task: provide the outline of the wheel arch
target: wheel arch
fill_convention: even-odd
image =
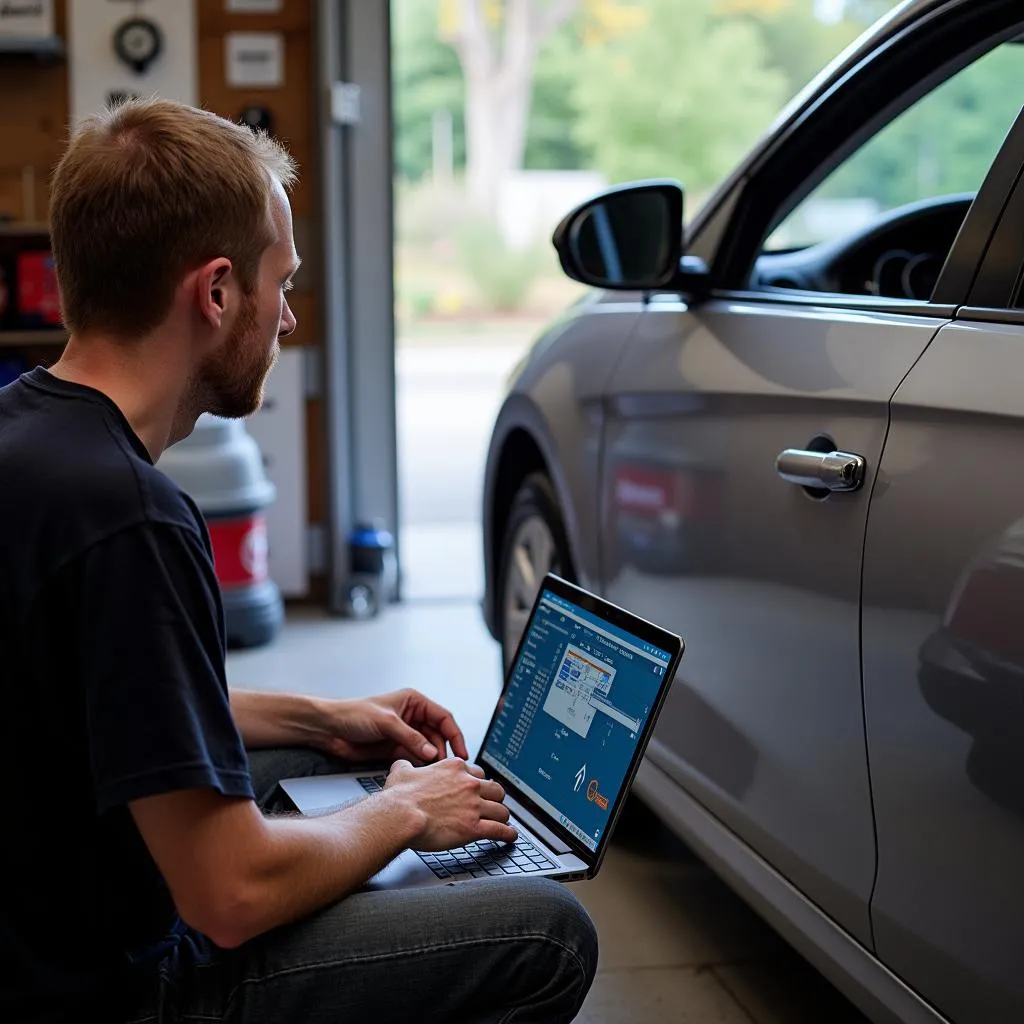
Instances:
[[[501,551],[513,499],[525,480],[534,473],[543,473],[551,484],[565,524],[570,576],[579,579],[579,540],[574,508],[556,459],[544,441],[541,433],[519,419],[503,426],[499,416],[499,427],[495,432],[489,452],[484,493],[483,528],[485,584],[483,610],[488,630],[495,639],[500,639],[498,576]]]

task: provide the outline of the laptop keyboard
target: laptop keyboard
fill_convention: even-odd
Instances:
[[[435,853],[415,852],[439,879],[459,879],[524,874],[530,874],[558,867],[548,857],[526,838],[521,835],[514,844],[500,843],[493,840],[479,840],[461,847]],[[367,793],[381,792],[387,777],[380,775],[371,777],[359,777],[358,782]]]

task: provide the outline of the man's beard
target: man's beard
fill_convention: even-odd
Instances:
[[[245,418],[258,410],[263,401],[265,380],[277,359],[278,346],[274,345],[269,351],[263,348],[257,329],[257,301],[255,295],[244,297],[234,328],[223,346],[208,357],[199,368],[194,379],[194,392],[203,411],[229,419]]]

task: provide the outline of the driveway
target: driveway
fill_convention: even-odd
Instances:
[[[478,346],[436,344],[399,347],[396,356],[396,385],[399,495],[402,523],[399,537],[403,567],[403,596],[407,599],[480,597],[483,588],[480,531],[483,471],[491,429],[503,396],[505,382],[530,340],[526,336],[519,344],[500,343],[483,339]]]

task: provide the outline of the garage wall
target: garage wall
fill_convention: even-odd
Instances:
[[[198,95],[200,104],[234,121],[249,104],[265,107],[271,114],[273,132],[286,143],[300,165],[300,180],[293,197],[297,246],[304,262],[289,298],[298,321],[298,330],[283,344],[312,354],[311,367],[320,366],[323,345],[322,274],[317,254],[323,250],[319,229],[321,217],[315,77],[315,0],[283,0],[278,11],[267,13],[243,13],[230,10],[228,0],[196,0]],[[34,57],[2,55],[0,59],[0,91],[9,100],[0,107],[0,212],[19,224],[33,220],[39,226],[47,217],[49,176],[63,149],[69,116],[69,85],[66,59],[42,63]],[[280,32],[284,46],[284,82],[279,88],[236,88],[227,84],[225,61],[225,36],[232,32]],[[322,402],[314,386],[305,401],[308,522],[319,527],[327,521],[325,429]],[[59,353],[59,334],[43,344],[26,345],[24,339],[0,330],[0,358],[16,353],[32,364],[52,362]],[[0,256],[24,243],[21,226],[0,227]],[[67,0],[55,0],[56,33],[67,41]],[[316,600],[327,594],[322,568],[314,565],[310,594]],[[45,243],[45,231],[32,244]]]
[[[66,64],[62,61],[41,63],[33,56],[5,55],[0,58],[0,93],[6,100],[0,107],[0,212],[18,221],[45,221],[48,199],[48,180],[50,169],[60,156],[68,115],[68,85]],[[65,37],[65,0],[58,0],[55,18],[57,35]]]
[[[272,132],[285,143],[299,164],[300,178],[292,197],[296,244],[303,262],[288,298],[299,324],[294,334],[282,342],[286,348],[300,347],[313,354],[312,367],[320,366],[323,345],[322,274],[318,254],[322,249],[319,227],[321,220],[317,115],[315,100],[314,0],[282,0],[279,11],[268,13],[240,13],[229,10],[227,0],[197,0],[198,64],[198,101],[206,108],[235,121],[245,107],[252,105],[265,107],[272,117]],[[284,85],[279,88],[239,88],[228,85],[225,63],[225,37],[232,32],[281,33],[284,41]],[[319,528],[326,522],[325,476],[326,462],[322,399],[317,395],[306,398],[307,505],[309,523]],[[309,595],[322,602],[326,593],[322,566],[314,566]]]

